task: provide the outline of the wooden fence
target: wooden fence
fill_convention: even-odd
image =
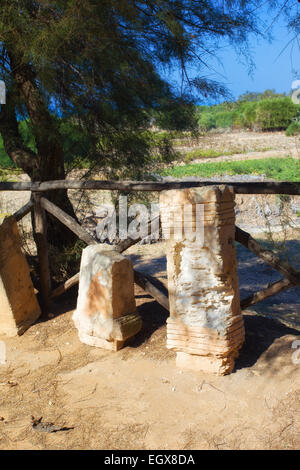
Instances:
[[[59,296],[79,282],[79,272],[52,291],[48,252],[46,211],[55,217],[88,245],[97,244],[97,240],[91,235],[73,218],[43,196],[43,192],[60,189],[95,190],[150,191],[157,191],[224,184],[224,182],[185,181],[181,182],[136,182],[132,181],[120,182],[96,180],[89,181],[61,180],[62,181],[36,182],[0,182],[0,191],[31,191],[31,200],[13,215],[18,222],[28,213],[33,212],[35,237],[39,262],[40,285],[42,305],[44,310],[48,310],[51,299]],[[241,301],[241,308],[245,309],[254,304],[293,286],[300,286],[300,272],[273,252],[266,249],[248,233],[236,226],[235,240],[248,249],[276,270],[282,274],[283,278],[279,281],[273,283],[265,289],[254,293]],[[280,182],[251,183],[234,182],[226,184],[232,187],[237,194],[277,194],[300,195],[300,183]],[[169,310],[168,292],[164,285],[157,279],[134,270],[135,283],[141,287],[166,309]],[[112,247],[121,254],[131,246],[138,243],[140,239],[135,240],[127,239]],[[148,226],[155,221],[150,220]]]

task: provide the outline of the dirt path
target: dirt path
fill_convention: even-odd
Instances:
[[[286,156],[288,155],[295,156],[300,155],[300,140],[299,136],[287,137],[283,131],[279,132],[230,131],[231,132],[211,132],[201,137],[197,140],[193,139],[188,142],[188,145],[175,147],[179,150],[185,152],[200,148],[204,150],[212,149],[220,152],[225,151],[243,155],[244,154],[249,153],[249,157],[252,153],[266,153],[269,151],[280,155],[282,151]]]

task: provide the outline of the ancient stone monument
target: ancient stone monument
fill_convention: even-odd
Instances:
[[[30,275],[28,264],[21,248],[21,241],[16,220],[12,217],[7,217],[0,226],[0,334],[11,336],[20,335],[39,317],[41,313],[39,305],[37,301]]]
[[[103,252],[104,245],[93,245],[83,249],[80,271],[79,291],[76,310],[73,315],[74,322],[79,332],[79,337],[82,342],[89,345],[117,351],[122,347],[126,339],[133,336],[141,329],[142,324],[141,317],[137,314],[134,293],[134,285],[133,268],[130,260],[113,250]]]
[[[234,194],[228,186],[211,186],[207,187],[165,191],[161,193],[160,200],[161,217],[163,234],[167,234],[167,264],[170,310],[170,316],[167,322],[167,348],[177,351],[176,363],[181,368],[188,368],[224,375],[233,371],[235,359],[244,340],[244,326],[240,306],[236,254],[234,242],[235,233]],[[201,230],[201,225],[196,219],[196,213],[200,218],[203,213],[202,222],[203,237],[196,237],[197,230]],[[185,229],[179,237],[178,231],[183,221],[185,222]],[[188,216],[184,211],[184,206],[192,208]]]

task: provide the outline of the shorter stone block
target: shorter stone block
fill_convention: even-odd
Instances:
[[[133,269],[130,260],[113,250],[103,252],[103,245],[92,245],[83,250],[80,270],[79,291],[76,311],[72,316],[79,333],[79,337],[82,342],[90,345],[116,351],[121,348],[126,340],[136,334],[141,329],[142,321],[136,310],[134,294],[134,282]]]
[[[27,262],[21,247],[21,240],[16,220],[12,217],[7,217],[0,226],[0,335],[14,336],[23,334],[30,325],[35,322],[40,315],[41,311],[35,294]]]

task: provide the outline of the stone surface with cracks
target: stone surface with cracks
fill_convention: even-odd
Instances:
[[[223,375],[231,373],[234,367],[234,361],[244,340],[244,327],[240,307],[236,254],[234,242],[235,235],[234,192],[227,186],[221,186],[165,191],[161,193],[160,201],[162,225],[163,232],[168,234],[167,247],[167,262],[170,315],[167,324],[167,348],[177,351],[177,363],[179,367],[205,371]],[[196,205],[202,207],[202,224],[196,221]],[[184,208],[187,204],[192,207],[189,218],[185,217]],[[196,238],[197,230],[203,230],[202,236]],[[178,230],[184,225],[180,238]]]
[[[90,345],[116,351],[121,348],[126,340],[137,333],[142,325],[140,317],[137,313],[134,295],[134,287],[133,268],[130,260],[113,250],[108,250],[106,245],[93,245],[84,249],[81,262],[79,288],[77,307],[72,317],[79,332],[79,337],[82,342]]]
[[[29,267],[22,249],[22,245],[17,223],[13,216],[6,218],[0,226],[0,334],[11,336],[21,335],[35,322],[40,315],[41,311],[35,293],[33,284],[30,275]]]

